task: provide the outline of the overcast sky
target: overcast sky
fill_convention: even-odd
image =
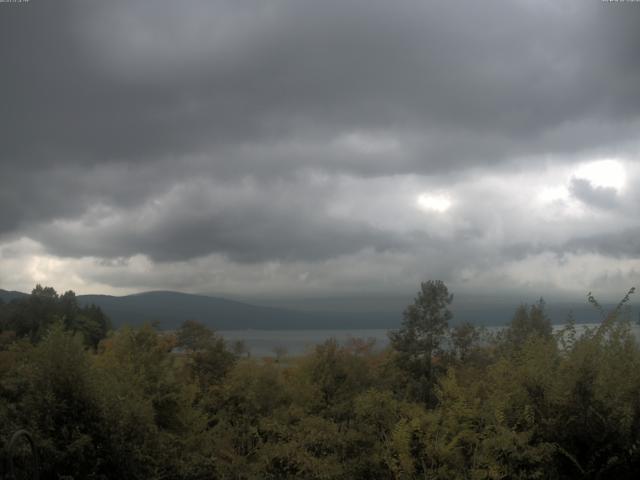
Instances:
[[[589,290],[615,298],[640,281],[640,2],[577,1],[261,0],[48,1],[31,0],[27,3],[0,3],[0,61],[0,288],[30,290],[37,282],[82,293],[124,293],[161,289],[248,297],[293,297],[411,295],[423,279],[443,279],[454,292],[503,295],[583,297]]]

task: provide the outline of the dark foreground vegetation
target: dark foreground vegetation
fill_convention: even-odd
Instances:
[[[72,292],[58,296],[53,289],[37,287],[29,297],[0,306],[0,427],[4,443],[13,431],[24,427],[33,433],[42,459],[42,478],[93,479],[555,479],[567,478],[606,479],[638,478],[640,467],[640,351],[623,310],[628,297],[595,328],[579,334],[570,319],[563,331],[554,335],[541,303],[517,308],[511,323],[500,335],[489,336],[468,324],[449,328],[451,297],[442,281],[424,282],[414,303],[405,310],[402,328],[390,334],[391,348],[381,352],[363,339],[343,346],[329,340],[302,358],[252,359],[238,347],[233,352],[220,337],[198,323],[188,322],[170,335],[148,326],[110,331],[106,317],[95,307],[79,308]]]

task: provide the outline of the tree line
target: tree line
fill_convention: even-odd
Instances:
[[[571,318],[559,332],[554,333],[542,302],[517,308],[508,327],[495,335],[469,324],[450,326],[452,296],[442,281],[423,282],[413,303],[405,309],[400,329],[390,332],[390,347],[380,351],[370,340],[355,339],[342,345],[331,339],[298,358],[252,358],[229,346],[222,337],[198,322],[190,321],[174,332],[162,332],[150,325],[111,329],[107,317],[96,307],[79,307],[72,292],[59,295],[51,288],[36,287],[29,297],[0,305],[0,437],[5,444],[11,432],[24,427],[33,434],[42,461],[41,478],[88,479],[609,479],[635,478],[640,470],[640,351],[624,308],[629,295],[594,328],[578,329]]]

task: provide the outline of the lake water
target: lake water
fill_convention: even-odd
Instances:
[[[381,349],[385,348],[389,342],[388,335],[389,329],[382,329],[326,330],[230,330],[217,332],[231,344],[236,341],[240,340],[244,341],[252,356],[262,357],[267,356],[275,356],[275,351],[281,349],[288,355],[300,355],[309,352],[317,345],[331,338],[335,338],[339,343],[343,344],[354,338],[375,340],[375,346]],[[635,324],[631,327],[636,338],[640,339],[640,326]],[[584,328],[597,326],[594,324],[580,324],[575,326],[579,332]],[[505,327],[485,327],[489,331],[496,332]],[[554,325],[554,331],[561,328],[565,325]]]

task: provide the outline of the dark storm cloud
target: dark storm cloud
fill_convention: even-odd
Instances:
[[[579,178],[572,178],[570,186],[570,192],[577,198],[586,204],[601,208],[608,209],[615,208],[618,204],[618,199],[617,190],[612,187],[593,186],[588,180]]]
[[[221,144],[265,143],[312,136],[326,138],[351,130],[382,129],[394,134],[412,133],[429,139],[420,149],[428,158],[417,155],[406,164],[379,166],[379,171],[431,171],[456,144],[440,137],[473,139],[445,159],[450,163],[495,159],[507,153],[531,154],[556,126],[599,118],[637,118],[639,103],[635,85],[640,70],[633,54],[640,45],[636,25],[628,17],[640,18],[637,9],[608,9],[594,2],[558,7],[535,3],[473,2],[451,6],[437,2],[273,2],[267,12],[256,3],[255,12],[234,2],[155,2],[100,3],[94,2],[42,2],[6,12],[3,28],[10,42],[3,42],[2,54],[10,68],[2,80],[11,112],[2,126],[8,140],[2,148],[28,162],[154,161],[160,155],[210,154],[212,168],[230,169],[224,155],[216,155]],[[242,175],[256,166],[257,158],[249,158],[238,167]],[[218,16],[239,25],[219,25]],[[581,142],[593,145],[597,139],[582,138]]]
[[[184,259],[219,252],[242,261],[282,258],[311,260],[352,253],[359,248],[400,248],[405,243],[383,228],[334,218],[324,212],[332,192],[317,195],[315,209],[300,203],[306,171],[367,176],[405,174],[446,175],[471,169],[496,168],[507,162],[525,162],[539,154],[560,156],[615,147],[624,151],[640,121],[640,62],[636,61],[640,42],[640,7],[589,2],[436,2],[361,0],[242,2],[224,1],[32,2],[22,5],[0,4],[3,114],[0,118],[0,197],[4,214],[0,235],[18,236],[27,232],[56,254],[116,257],[142,252],[158,260]],[[191,197],[176,200],[171,209],[153,211],[153,221],[145,217],[145,205],[179,185],[198,179],[208,181],[223,193],[239,188],[247,176],[257,183],[257,191],[270,191],[272,183],[282,179],[290,196],[275,204],[254,201],[239,205],[231,201],[193,205]],[[608,208],[615,199],[610,192],[574,181],[571,192],[584,202]],[[114,212],[126,212],[115,226],[104,227]]]
[[[330,218],[321,212],[314,211],[312,205],[302,199],[296,203],[279,203],[252,194],[244,198],[237,198],[233,192],[226,191],[226,199],[213,199],[202,190],[190,188],[185,192],[177,192],[180,198],[158,201],[144,207],[139,211],[93,212],[77,222],[48,226],[33,234],[42,239],[52,253],[66,257],[89,256],[116,257],[146,254],[154,261],[178,261],[207,255],[213,252],[222,253],[231,260],[241,262],[319,260],[355,253],[366,248],[382,251],[406,248],[407,242],[381,229],[375,228],[364,223]]]
[[[593,252],[612,257],[621,258],[636,258],[640,256],[640,228],[630,228],[619,232],[603,234],[598,234],[580,237],[572,240],[565,246],[565,250],[580,252]]]

